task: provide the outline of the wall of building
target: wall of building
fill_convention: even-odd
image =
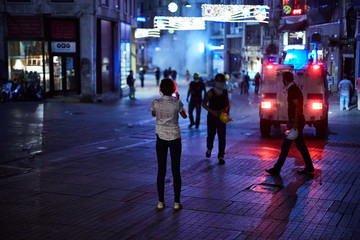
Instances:
[[[81,89],[81,96],[83,99],[83,101],[92,101],[96,93],[96,48],[92,46],[96,46],[96,20],[94,15],[83,15],[80,19],[80,34],[81,38],[80,43],[81,41],[80,50],[80,67]]]
[[[53,3],[49,0],[33,0],[29,3],[9,3],[5,0],[0,2],[0,65],[1,71],[0,78],[7,73],[6,65],[8,61],[7,56],[6,47],[8,39],[6,33],[6,16],[40,16],[44,31],[41,38],[37,41],[42,41],[45,47],[51,45],[49,33],[45,32],[46,22],[50,19],[72,19],[79,23],[78,32],[79,37],[78,39],[76,52],[78,59],[74,60],[78,62],[79,91],[81,98],[85,101],[95,101],[109,93],[103,92],[97,95],[97,76],[96,71],[97,67],[102,67],[96,65],[97,60],[97,46],[98,28],[97,30],[98,19],[102,19],[111,22],[114,45],[113,49],[114,53],[113,56],[111,70],[112,77],[114,82],[110,88],[111,94],[115,97],[122,96],[122,89],[126,88],[126,84],[122,83],[120,47],[122,43],[122,38],[124,34],[120,27],[121,22],[136,26],[135,16],[136,0],[125,1],[109,0],[107,6],[101,5],[101,1],[95,0],[77,0],[72,3]],[[132,33],[131,26],[126,34],[127,41],[131,43]],[[12,39],[16,40],[27,39],[20,36]],[[134,61],[129,59],[129,65],[136,65]],[[128,53],[131,54],[131,48]]]

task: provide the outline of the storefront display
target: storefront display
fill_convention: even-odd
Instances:
[[[46,83],[49,83],[49,57],[46,50],[43,54],[43,41],[8,41],[8,75],[10,80],[14,82],[23,81],[27,82],[31,82],[35,84],[40,85],[42,89]],[[46,86],[47,91],[49,90],[49,86]]]
[[[122,88],[126,86],[126,79],[131,69],[131,57],[130,42],[124,42],[122,43],[121,44],[121,86]]]

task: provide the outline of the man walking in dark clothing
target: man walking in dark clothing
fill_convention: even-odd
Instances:
[[[133,100],[135,99],[135,80],[133,76],[133,72],[134,71],[130,70],[129,75],[127,77],[127,85],[128,85],[130,89],[129,98]]]
[[[255,76],[254,81],[255,85],[255,89],[254,91],[257,96],[258,94],[260,82],[261,77],[259,71]]]
[[[300,152],[304,160],[305,164],[305,169],[301,171],[298,171],[298,173],[303,174],[310,174],[314,172],[314,168],[310,157],[309,152],[305,144],[303,136],[303,130],[305,123],[305,119],[303,113],[303,96],[301,91],[298,86],[294,82],[294,75],[290,72],[284,72],[283,75],[283,82],[288,92],[287,100],[288,104],[288,116],[290,132],[286,138],[283,141],[281,148],[281,152],[277,162],[274,167],[266,170],[269,174],[275,175],[279,174],[288,154],[290,148],[293,141],[294,141],[297,148]]]
[[[230,106],[228,95],[228,91],[224,89],[225,84],[226,80],[224,74],[217,74],[215,77],[215,87],[212,88],[205,94],[202,106],[208,111],[207,122],[208,133],[207,138],[207,147],[206,156],[207,158],[211,157],[211,152],[213,148],[214,141],[216,133],[218,134],[218,146],[219,148],[218,155],[219,165],[225,164],[224,157],[225,153],[226,141],[226,123],[222,122],[219,117],[222,112],[228,113]]]
[[[156,81],[156,85],[159,86],[160,76],[160,70],[158,66],[155,72]]]
[[[249,95],[250,82],[250,78],[247,72],[244,76],[244,93],[245,95]]]
[[[145,70],[142,68],[140,68],[140,70],[139,74],[141,83],[141,87],[144,87],[144,82],[145,74]]]
[[[202,93],[203,91],[205,96],[206,92],[206,91],[204,83],[199,79],[199,75],[195,72],[193,76],[194,80],[190,83],[189,88],[187,95],[187,103],[189,100],[189,96],[191,96],[189,104],[189,110],[188,108],[189,113],[190,123],[189,128],[190,128],[196,124],[196,128],[198,128],[200,123],[201,107],[203,96],[202,98]],[[194,108],[196,108],[196,120],[194,123],[194,119],[193,112]]]

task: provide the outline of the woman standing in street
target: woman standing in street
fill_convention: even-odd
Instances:
[[[165,77],[160,84],[160,92],[164,95],[159,99],[155,99],[152,103],[151,108],[153,117],[156,117],[156,127],[155,132],[157,136],[156,149],[158,165],[157,186],[159,201],[157,207],[158,209],[162,209],[165,207],[164,192],[168,149],[170,149],[171,162],[171,166],[173,178],[174,196],[174,209],[177,210],[182,208],[180,201],[181,184],[180,165],[181,152],[182,148],[181,141],[181,133],[178,120],[180,114],[184,119],[187,118],[187,114],[177,92],[177,87],[174,80]],[[175,93],[175,97],[171,96]]]

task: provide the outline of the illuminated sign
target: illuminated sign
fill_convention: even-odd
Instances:
[[[293,15],[301,15],[302,13],[302,9],[294,9],[292,12]]]
[[[51,48],[52,52],[62,52],[75,53],[76,51],[76,42],[51,42]]]
[[[208,47],[212,50],[223,50],[224,49],[224,45],[217,46],[213,46],[211,45]]]
[[[147,29],[143,28],[145,29],[138,28],[137,30],[136,28],[135,34],[135,38],[139,38],[154,37],[160,37],[160,30],[158,29]]]
[[[205,23],[204,19],[200,17],[169,17],[165,16],[163,17],[157,16],[155,17],[154,18],[154,28],[162,30],[170,30],[168,29],[175,30],[204,30],[205,28]]]
[[[137,21],[140,22],[146,22],[146,17],[141,17],[140,15],[138,18],[137,16]]]
[[[287,15],[291,13],[291,7],[289,5],[285,5],[283,8],[283,13]]]
[[[265,5],[227,5],[205,4],[201,4],[202,12],[202,16],[205,20],[209,21],[224,22],[259,22],[268,23],[269,15],[269,7]]]

